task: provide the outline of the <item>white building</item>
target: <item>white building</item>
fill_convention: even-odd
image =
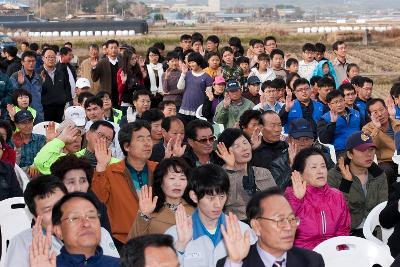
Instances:
[[[208,5],[210,13],[211,12],[219,12],[221,10],[220,1],[221,0],[208,0]]]

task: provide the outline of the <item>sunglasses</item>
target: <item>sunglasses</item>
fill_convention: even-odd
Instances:
[[[215,140],[215,136],[211,136],[211,137],[199,139],[196,139],[194,140],[202,144],[213,143]]]

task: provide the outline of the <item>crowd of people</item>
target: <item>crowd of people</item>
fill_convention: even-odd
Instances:
[[[182,35],[176,47],[167,52],[164,43],[156,43],[142,56],[133,46],[110,39],[101,46],[92,43],[88,48],[88,57],[80,63],[69,41],[62,46],[22,42],[21,47],[4,47],[0,67],[0,200],[22,196],[34,219],[33,227],[18,234],[10,241],[6,255],[6,266],[33,267],[62,266],[181,266],[194,267],[285,266],[324,266],[323,258],[312,250],[324,241],[337,236],[363,236],[362,228],[369,212],[381,202],[389,201],[380,215],[381,226],[395,229],[388,243],[394,259],[400,254],[399,237],[400,228],[398,166],[400,162],[400,81],[393,84],[386,99],[372,97],[374,80],[359,74],[363,71],[347,56],[348,44],[337,40],[332,46],[334,58],[325,57],[327,47],[321,43],[305,43],[302,47],[302,58],[293,58],[289,52],[281,50],[276,38],[251,39],[247,48],[238,37],[231,37],[225,45],[215,34],[207,37],[197,33]],[[332,144],[336,157],[331,152],[325,144]],[[30,180],[25,188],[22,175]]]

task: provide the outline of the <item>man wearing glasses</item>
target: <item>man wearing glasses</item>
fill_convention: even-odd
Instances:
[[[310,84],[306,78],[300,78],[295,81],[293,85],[294,92],[296,99],[292,101],[292,92],[288,89],[285,104],[279,113],[282,123],[284,126],[284,131],[287,135],[289,128],[290,123],[295,119],[303,118],[309,121],[313,128],[314,136],[317,137],[316,130],[317,129],[316,125],[318,121],[323,115],[323,105],[317,101],[311,100],[311,91]]]
[[[281,193],[277,187],[268,189],[257,194],[252,198],[248,204],[246,212],[249,219],[253,231],[258,237],[256,244],[250,246],[250,239],[248,233],[242,235],[239,231],[239,224],[236,218],[229,218],[228,222],[222,231],[223,236],[228,255],[227,257],[218,261],[217,267],[246,267],[261,266],[284,267],[320,267],[325,266],[322,256],[315,252],[301,248],[293,247],[297,227],[300,223],[300,219],[296,217],[289,203]]]
[[[183,156],[182,156],[191,167],[193,168],[209,163],[214,163],[218,162],[218,157],[214,151],[213,152],[215,138],[213,126],[208,122],[200,119],[196,119],[187,124],[185,132],[189,146]]]

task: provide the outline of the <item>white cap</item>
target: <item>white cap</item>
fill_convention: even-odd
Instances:
[[[85,87],[89,87],[89,88],[91,87],[90,82],[87,78],[79,78],[76,82],[76,87],[80,89],[81,89]]]
[[[83,107],[79,106],[69,106],[65,111],[65,120],[72,120],[78,128],[79,127],[84,126],[86,123],[86,117],[85,110]]]

